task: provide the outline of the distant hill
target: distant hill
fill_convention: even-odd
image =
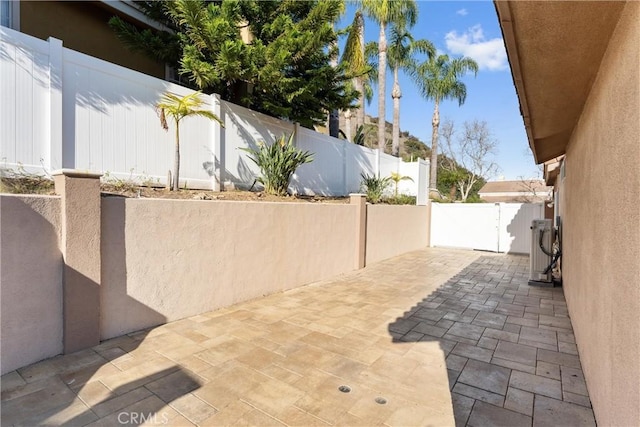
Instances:
[[[409,161],[416,158],[429,159],[431,151],[429,147],[422,141],[408,132],[400,129],[400,145],[401,149],[400,154],[403,159]],[[377,137],[378,128],[377,122],[377,118],[365,115],[365,146],[372,148],[377,148],[378,144]],[[387,144],[385,148],[386,153],[391,153],[392,135],[392,131],[393,127],[392,123],[386,122],[385,124]],[[345,127],[345,120],[343,115],[340,115],[340,129],[344,131]],[[352,136],[355,134],[356,130],[352,124]]]

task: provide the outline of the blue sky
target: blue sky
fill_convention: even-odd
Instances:
[[[478,62],[480,70],[475,78],[470,74],[462,78],[467,87],[467,100],[460,108],[457,102],[447,100],[440,105],[441,119],[449,118],[461,129],[464,121],[477,119],[486,122],[498,144],[498,150],[493,159],[500,165],[500,171],[495,180],[501,175],[508,179],[537,176],[537,169],[529,150],[524,126],[503,43],[493,1],[418,1],[419,12],[417,24],[412,31],[414,38],[429,39],[440,52],[453,56],[469,56]],[[403,95],[401,99],[400,127],[430,145],[431,137],[431,119],[433,111],[433,103],[422,98],[409,78],[401,74],[400,83]],[[368,18],[365,22],[365,38],[366,42],[378,40],[379,26]],[[392,74],[387,72],[387,84],[386,119],[391,123],[393,114],[391,94]],[[355,5],[349,5],[339,27],[351,24],[355,10]],[[367,115],[377,116],[377,87],[372,103],[366,106]]]

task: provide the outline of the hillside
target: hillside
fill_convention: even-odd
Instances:
[[[416,137],[401,129],[400,132],[400,145],[401,149],[400,153],[403,159],[409,161],[416,158],[429,159],[430,155],[430,148]],[[365,115],[365,146],[372,148],[377,148],[377,118]],[[386,154],[391,152],[392,134],[392,123],[387,122],[385,123],[387,145],[385,149]],[[340,129],[344,131],[345,127],[345,120],[343,114],[340,117]],[[352,128],[352,134],[355,134],[355,129]]]

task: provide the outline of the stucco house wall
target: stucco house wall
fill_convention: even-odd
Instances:
[[[154,61],[141,53],[132,53],[116,36],[113,30],[108,26],[107,21],[117,13],[105,8],[98,2],[52,1],[23,1],[19,3],[20,31],[45,40],[49,37],[53,37],[63,41],[65,47],[156,77],[165,79],[165,68],[163,64]]]
[[[632,1],[627,3],[611,39],[578,124],[569,142],[564,167],[565,174],[558,177],[560,192],[560,210],[563,221],[563,276],[564,290],[589,391],[598,424],[605,426],[637,426],[640,419],[640,112],[640,3]]]

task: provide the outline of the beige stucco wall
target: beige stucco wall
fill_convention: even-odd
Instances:
[[[366,263],[368,264],[395,256],[411,251],[429,246],[428,229],[430,221],[428,206],[388,205],[377,205],[367,204],[367,211]]]
[[[102,204],[101,332],[104,339],[146,327],[198,314],[327,278],[355,268],[356,207],[351,205],[167,200],[152,200],[104,198]]]
[[[590,396],[598,424],[605,426],[637,426],[640,419],[640,112],[640,2],[628,2],[608,46],[597,77],[567,151],[563,200],[563,275],[564,289]]]
[[[61,353],[63,336],[62,277],[62,257],[58,244],[60,232],[60,201],[59,197],[0,195],[0,324],[1,372],[3,374],[26,365]]]

